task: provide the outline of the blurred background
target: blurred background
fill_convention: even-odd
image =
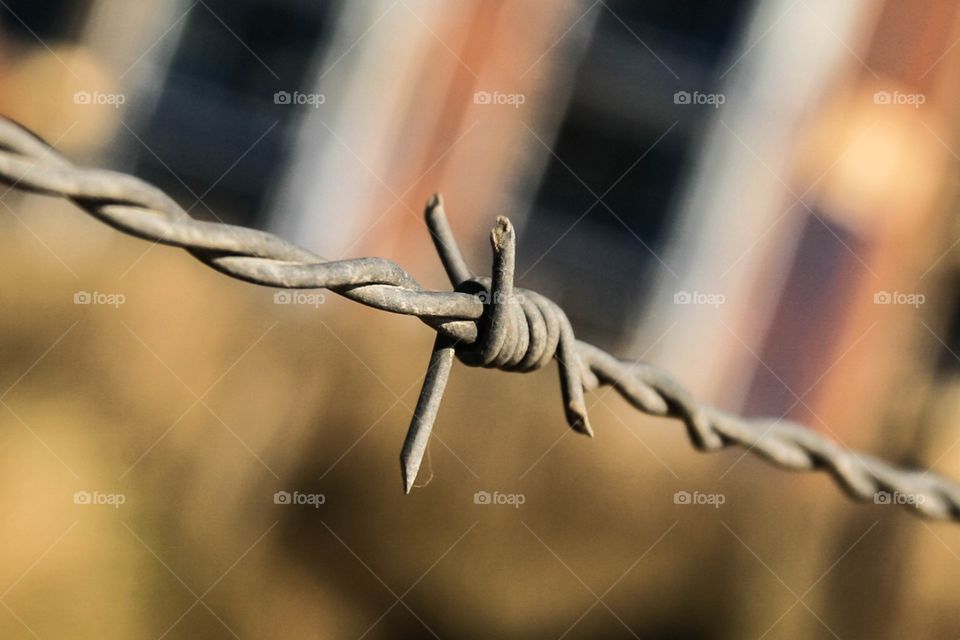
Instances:
[[[75,162],[133,173],[165,189],[195,217],[265,228],[332,259],[372,255],[394,258],[428,288],[449,289],[422,221],[423,202],[442,190],[451,222],[476,272],[489,271],[489,231],[497,214],[509,215],[519,231],[518,285],[545,293],[566,308],[579,336],[619,355],[662,365],[704,400],[733,412],[796,419],[850,447],[960,479],[960,274],[958,217],[960,5],[944,0],[684,0],[459,0],[1,0],[0,5],[0,112],[34,130]],[[596,439],[567,433],[554,368],[524,376],[455,367],[418,489],[403,497],[397,457],[429,356],[433,332],[415,320],[365,309],[328,293],[287,297],[221,276],[179,251],[123,236],[58,199],[25,195],[4,185],[0,202],[0,429],[0,635],[4,638],[798,638],[958,638],[955,595],[960,587],[960,527],[917,519],[900,509],[848,501],[824,474],[790,474],[734,449],[705,457],[693,451],[680,424],[642,416],[603,388],[587,397]]]

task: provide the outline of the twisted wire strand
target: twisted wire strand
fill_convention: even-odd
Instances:
[[[468,366],[484,366],[509,371],[533,371],[557,360],[567,421],[574,430],[592,436],[583,391],[609,385],[641,413],[681,420],[695,449],[712,452],[735,444],[783,468],[799,471],[824,470],[850,497],[906,506],[911,512],[933,518],[960,521],[960,485],[933,472],[902,469],[871,456],[848,449],[799,424],[783,420],[742,418],[700,403],[669,374],[649,364],[623,360],[577,338],[562,308],[538,293],[514,287],[515,232],[507,219],[499,218],[492,234],[493,277],[475,277],[464,261],[446,219],[441,198],[435,195],[428,203],[425,216],[436,248],[454,290],[427,291],[397,263],[380,257],[329,261],[272,234],[239,226],[195,220],[163,191],[133,176],[105,170],[76,167],[29,130],[0,117],[0,180],[19,190],[67,198],[94,217],[127,234],[154,242],[182,248],[206,265],[229,276],[255,284],[284,288],[324,288],[373,308],[417,317],[437,333],[425,381],[400,457],[404,488],[408,493],[413,486],[455,357]]]

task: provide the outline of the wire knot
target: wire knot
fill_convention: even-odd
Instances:
[[[477,323],[473,341],[456,340],[438,333],[427,374],[401,454],[405,491],[410,491],[422,460],[450,371],[454,355],[467,366],[494,368],[506,371],[530,372],[541,368],[554,359],[558,362],[565,415],[568,423],[575,431],[592,436],[584,399],[584,386],[595,387],[598,380],[581,362],[572,327],[565,313],[557,304],[537,292],[514,287],[516,240],[514,228],[507,218],[499,216],[491,235],[493,258],[493,277],[474,277],[462,257],[445,217],[439,196],[435,196],[427,206],[427,221],[436,247],[455,291],[475,296],[485,308]]]
[[[506,290],[496,288],[493,278],[479,277],[467,281],[458,286],[456,291],[473,295],[484,305],[484,314],[478,322],[478,339],[473,343],[468,345],[461,343],[456,346],[457,357],[466,365],[501,369],[507,371],[529,372],[545,367],[556,355],[561,336],[561,325],[565,315],[558,305],[539,293],[519,288]]]

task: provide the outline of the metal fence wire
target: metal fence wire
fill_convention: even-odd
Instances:
[[[403,268],[388,259],[371,257],[329,261],[272,234],[239,226],[195,220],[166,194],[132,175],[74,166],[32,132],[9,120],[0,118],[0,180],[15,189],[67,198],[94,217],[123,232],[150,241],[183,248],[204,264],[230,277],[265,286],[296,289],[325,288],[354,301],[389,312],[415,316],[437,332],[425,381],[400,455],[404,492],[413,488],[455,357],[466,365],[529,373],[556,359],[567,423],[578,432],[592,436],[583,393],[608,384],[640,412],[683,421],[694,448],[712,452],[735,444],[783,468],[800,471],[825,470],[846,493],[856,499],[903,505],[915,514],[960,522],[960,485],[931,472],[902,469],[874,457],[848,449],[802,425],[779,419],[744,419],[699,402],[666,372],[646,363],[622,360],[577,338],[561,307],[536,292],[514,287],[515,233],[509,220],[499,217],[491,235],[493,254],[492,277],[476,277],[465,262],[448,225],[440,195],[432,197],[426,208],[426,220],[440,259],[451,282],[453,291],[426,291]]]

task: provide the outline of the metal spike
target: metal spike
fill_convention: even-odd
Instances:
[[[408,495],[412,489],[426,451],[445,387],[449,377],[455,353],[453,345],[447,338],[437,335],[424,383],[405,439],[400,458],[404,492]]]

